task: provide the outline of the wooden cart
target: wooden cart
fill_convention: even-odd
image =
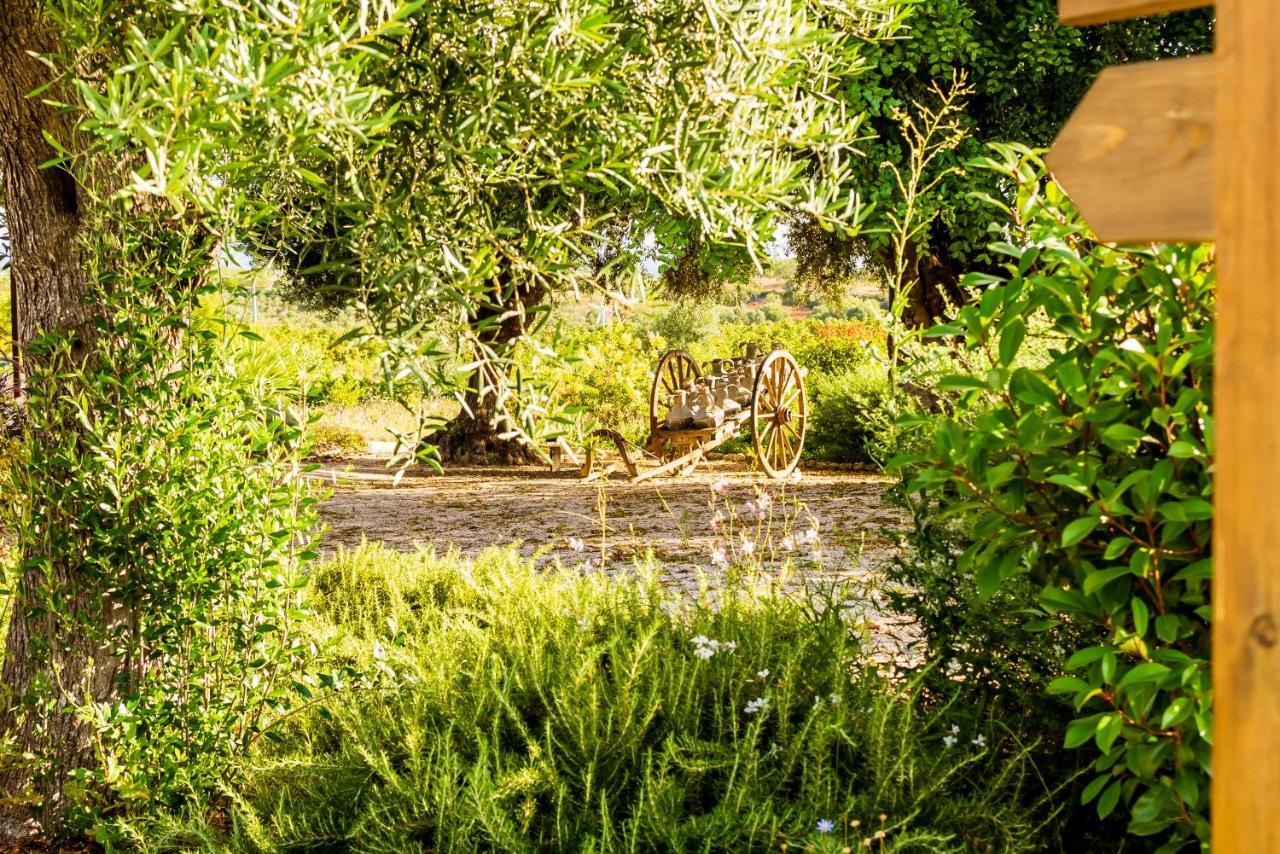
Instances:
[[[665,421],[665,412],[678,391],[691,388],[704,374],[700,366],[686,350],[669,350],[659,361],[649,395],[649,437],[642,448],[634,448],[614,430],[597,430],[592,437],[613,443],[629,478],[638,481],[668,475],[677,476],[692,471],[706,454],[749,427],[759,467],[772,478],[782,478],[796,469],[806,436],[807,404],[802,370],[790,353],[776,346],[756,361],[749,402],[733,413],[726,415],[718,427],[670,429]],[[618,470],[618,463],[602,464],[593,444],[589,444],[580,472],[584,478],[599,478]],[[754,345],[745,345],[744,352],[750,353]]]

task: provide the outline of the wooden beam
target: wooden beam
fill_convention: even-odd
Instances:
[[[1067,123],[1046,160],[1050,168],[1099,237],[1107,242],[1130,243],[1211,240],[1214,233],[1214,105],[1215,69],[1213,57],[1203,56],[1106,68]]]
[[[1060,0],[1059,7],[1061,21],[1065,24],[1079,26],[1099,24],[1203,7],[1213,5],[1212,0]]]
[[[1215,399],[1216,442],[1213,623],[1214,733],[1212,826],[1214,854],[1280,851],[1280,543],[1276,542],[1280,526],[1280,394],[1276,394],[1280,365],[1280,223],[1274,208],[1280,196],[1280,58],[1280,4],[1272,0],[1221,0],[1218,17],[1218,119],[1224,154],[1218,161],[1218,304]]]

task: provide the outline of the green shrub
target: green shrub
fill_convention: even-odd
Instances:
[[[642,331],[647,332],[666,341],[670,348],[692,350],[700,343],[708,339],[715,329],[715,319],[712,310],[706,305],[691,301],[679,301],[644,321]]]
[[[229,329],[234,344],[232,358],[237,374],[249,382],[258,384],[268,395],[283,397],[313,405],[349,406],[384,396],[383,376],[376,347],[366,344],[334,344],[349,328],[342,321],[328,320],[314,313],[294,312],[250,324],[236,317],[237,307],[217,297],[209,297],[202,301],[197,319],[197,326],[223,334]]]
[[[782,844],[834,852],[872,840],[876,851],[1040,851],[1035,784],[1019,749],[990,727],[952,731],[946,706],[925,707],[911,685],[886,681],[867,663],[838,591],[819,601],[728,591],[714,608],[670,599],[646,573],[618,577],[540,570],[511,550],[491,550],[472,563],[426,551],[403,556],[376,546],[339,555],[315,574],[317,634],[342,633],[348,662],[389,673],[380,691],[346,693],[298,714],[279,732],[280,742],[254,758],[247,783],[228,792],[225,820],[210,823],[202,810],[180,820],[158,816],[119,825],[122,840],[145,852],[200,846],[220,850],[338,849],[391,851],[552,850],[775,850]]]
[[[90,823],[127,805],[171,806],[226,776],[232,757],[254,739],[274,710],[290,702],[290,677],[303,669],[305,656],[297,635],[298,593],[314,518],[311,498],[293,451],[298,432],[277,419],[264,417],[264,401],[227,369],[228,359],[212,331],[187,328],[190,293],[170,286],[189,271],[170,267],[186,244],[152,242],[150,229],[128,229],[100,250],[105,258],[130,257],[129,273],[102,275],[93,294],[103,308],[91,360],[77,354],[84,346],[75,333],[37,340],[27,389],[30,424],[5,474],[6,514],[19,560],[1,587],[20,590],[30,641],[26,654],[36,662],[70,649],[109,649],[115,690],[109,703],[79,693],[81,674],[69,674],[67,686],[45,677],[5,696],[18,714],[22,751],[0,749],[0,762],[22,763],[45,791],[62,795],[42,803],[50,834]],[[92,722],[95,756],[67,755],[69,715]],[[73,574],[81,595],[68,597],[60,574]]]
[[[896,427],[893,399],[884,365],[868,363],[836,374],[810,373],[807,385],[813,413],[809,420],[806,444],[807,454],[816,459],[843,462],[882,462],[893,452]]]
[[[332,456],[364,452],[368,446],[363,434],[354,428],[320,422],[312,425],[309,430],[310,450],[314,456]]]
[[[1212,700],[1209,668],[1212,430],[1211,413],[1214,283],[1211,249],[1174,247],[1130,251],[1096,243],[1035,156],[1021,149],[1003,148],[1004,159],[983,162],[1016,186],[1018,219],[1010,226],[1012,243],[992,247],[1007,259],[1004,275],[970,279],[986,291],[937,334],[962,341],[976,368],[944,379],[941,386],[955,394],[959,417],[915,423],[932,438],[929,452],[900,462],[912,470],[908,492],[935,503],[936,524],[950,524],[968,540],[954,563],[984,597],[1025,582],[1040,588],[1036,612],[1028,615],[1028,632],[1066,631],[1072,641],[1047,692],[1069,698],[1082,715],[1065,727],[1065,747],[1093,750],[1096,760],[1081,797],[1102,817],[1127,809],[1130,833],[1164,839],[1166,851],[1207,839]],[[1022,366],[1018,355],[1036,318],[1048,318],[1047,358]]]

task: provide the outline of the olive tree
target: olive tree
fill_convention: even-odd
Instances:
[[[438,345],[443,333],[465,367],[455,375],[463,412],[434,439],[446,459],[477,457],[522,462],[537,453],[527,439],[538,427],[509,411],[507,357],[558,294],[631,278],[644,255],[666,268],[666,280],[684,292],[747,270],[783,215],[801,211],[821,227],[847,235],[859,217],[853,173],[862,118],[839,105],[838,94],[866,69],[859,55],[867,40],[893,32],[901,13],[893,3],[770,3],[742,6],[664,1],[589,3],[572,15],[557,3],[441,3],[419,12],[408,35],[387,47],[389,58],[370,73],[403,111],[367,178],[377,186],[364,208],[332,221],[316,243],[287,238],[268,227],[257,236],[257,248],[292,272],[297,296],[324,305],[356,304],[366,309],[372,333],[392,342],[392,351],[405,356]],[[334,163],[321,161],[311,206],[331,211]],[[388,215],[413,224],[411,231],[390,232],[379,227]],[[283,175],[289,195],[308,189],[293,175]],[[437,391],[449,377],[435,375],[430,384]],[[405,359],[391,369],[412,374]]]

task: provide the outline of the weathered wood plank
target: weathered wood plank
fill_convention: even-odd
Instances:
[[[1205,56],[1119,66],[1103,72],[1062,131],[1046,162],[1096,233],[1105,241],[1126,243],[1212,240],[1214,231],[1214,204],[1215,70],[1213,57]]]
[[[1079,26],[1092,25],[1214,5],[1210,0],[1059,0],[1060,18],[1064,24]]]
[[[1280,396],[1275,392],[1280,362],[1280,226],[1275,207],[1280,197],[1280,31],[1280,5],[1272,0],[1225,0],[1218,4],[1218,126],[1224,149],[1217,168],[1219,282],[1215,398],[1216,445],[1213,662],[1215,701],[1213,797],[1213,852],[1280,852],[1280,542],[1276,541],[1280,526]]]

